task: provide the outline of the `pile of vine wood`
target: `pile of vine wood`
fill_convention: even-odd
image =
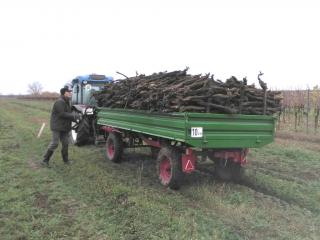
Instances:
[[[213,75],[208,74],[204,75],[193,75],[187,74],[188,68],[182,71],[166,72],[162,72],[150,75],[139,75],[116,81],[112,83],[106,84],[103,90],[95,94],[99,107],[123,108],[149,111],[156,112],[201,112],[241,114],[265,114],[270,115],[280,110],[280,92],[267,91],[267,85],[258,76],[261,89],[253,85],[247,85],[247,79],[239,80],[232,76],[224,82],[218,80],[214,80]]]

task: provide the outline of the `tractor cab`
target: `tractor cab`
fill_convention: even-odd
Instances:
[[[73,91],[71,102],[72,105],[89,105],[94,106],[96,105],[96,101],[93,96],[93,92],[102,90],[103,86],[107,83],[113,82],[113,78],[109,76],[93,74],[89,75],[79,76],[72,80],[72,93]]]
[[[93,74],[89,75],[79,76],[72,80],[71,84],[72,90],[72,94],[71,103],[72,111],[82,114],[82,120],[79,122],[73,122],[72,125],[71,138],[71,142],[78,145],[89,142],[93,139],[92,136],[95,136],[94,119],[94,108],[97,104],[96,100],[93,96],[94,92],[102,90],[105,84],[113,82],[113,78],[109,76]]]

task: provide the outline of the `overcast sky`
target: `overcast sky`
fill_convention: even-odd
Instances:
[[[132,77],[136,72],[150,74],[154,72],[178,70],[190,66],[190,74],[213,73],[216,79],[224,80],[233,75],[240,78],[247,76],[249,83],[257,83],[257,75],[261,69],[264,74],[263,78],[272,89],[291,89],[312,87],[320,83],[319,67],[320,63],[320,6],[314,1],[284,1],[278,0],[260,1],[248,0],[242,1],[168,0],[102,1],[92,0],[88,1],[0,0],[0,73],[1,81],[0,94],[27,94],[28,84],[37,81],[41,83],[45,91],[57,91],[75,76],[94,73],[110,75],[117,79],[122,77],[114,72],[118,71]]]

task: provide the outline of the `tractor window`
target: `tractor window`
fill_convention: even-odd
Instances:
[[[92,86],[92,89],[96,91],[97,91],[101,90],[101,86]]]
[[[76,94],[79,92],[79,86],[77,85],[75,85],[73,89],[73,93]]]
[[[101,91],[103,89],[104,85],[103,84],[100,84],[96,85],[91,85],[92,92],[93,91]]]
[[[73,88],[72,101],[71,99],[72,104],[77,104],[81,103],[78,101],[80,100],[79,91],[80,91],[79,86],[77,83],[76,86],[75,84]]]

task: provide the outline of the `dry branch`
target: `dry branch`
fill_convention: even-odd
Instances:
[[[269,115],[278,111],[280,106],[280,92],[273,92],[267,91],[267,86],[260,78],[261,72],[258,77],[259,83],[262,89],[258,89],[253,85],[247,85],[247,79],[239,80],[233,76],[224,82],[218,80],[214,80],[213,75],[208,74],[204,75],[193,75],[187,74],[188,68],[181,71],[165,72],[156,73],[148,76],[144,75],[139,75],[132,77],[127,77],[105,85],[104,90],[95,94],[99,106],[115,108],[124,108],[160,112],[205,112],[235,114],[235,113],[250,114],[263,114],[265,102],[265,114]]]

